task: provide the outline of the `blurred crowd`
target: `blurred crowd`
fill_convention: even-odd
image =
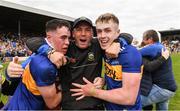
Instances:
[[[0,61],[2,62],[6,61],[7,57],[8,59],[14,57],[14,56],[18,56],[22,57],[30,55],[29,54],[29,52],[25,45],[25,41],[29,38],[24,35],[23,37],[22,35],[20,39],[17,34],[13,33],[6,33],[0,32]]]
[[[167,48],[165,49],[167,49],[172,53],[180,53],[180,41],[177,39],[172,40],[167,38],[168,39],[166,39],[160,42]],[[137,41],[139,40],[135,38],[132,43],[133,46],[134,44],[134,46],[139,48],[140,47],[142,46],[141,41]]]
[[[180,53],[180,41],[179,40],[175,40],[171,41],[169,40],[166,40],[162,41],[162,44],[173,53]]]

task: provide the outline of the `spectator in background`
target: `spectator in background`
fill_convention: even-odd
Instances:
[[[143,108],[145,106],[156,104],[156,109],[159,110],[168,110],[168,104],[170,97],[172,97],[174,94],[177,88],[172,69],[172,64],[171,57],[168,57],[166,61],[160,64],[162,64],[159,68],[149,73],[150,74],[149,77],[145,78],[145,75],[144,78],[145,79],[152,79],[152,83],[150,83],[150,86],[147,82],[146,85],[148,88],[147,87],[143,90],[147,93],[141,96]],[[164,46],[160,43],[159,42],[159,38],[157,32],[154,30],[148,30],[143,33],[143,44],[148,45],[139,50],[144,58],[148,58],[150,60],[154,60],[161,56],[161,52],[163,48],[164,51]],[[144,80],[144,84],[146,82],[148,81]],[[146,65],[145,68],[147,69]],[[155,66],[154,66],[152,67],[157,67]],[[143,80],[142,81],[143,83]]]

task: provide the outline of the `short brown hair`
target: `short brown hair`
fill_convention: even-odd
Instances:
[[[68,28],[70,30],[71,30],[71,26],[70,23],[64,20],[57,19],[53,19],[51,20],[46,23],[46,32],[50,31],[54,31],[55,30],[58,28],[60,28],[64,26]]]
[[[111,21],[117,24],[118,26],[119,24],[119,20],[118,19],[114,14],[110,13],[106,13],[101,15],[97,18],[95,23],[97,24],[99,22],[104,23],[102,22],[107,23],[110,21]]]
[[[151,29],[152,30],[148,30],[144,32],[143,37],[144,38],[147,40],[148,39],[153,38],[151,39],[155,42],[159,42],[159,39],[158,34],[155,30]]]

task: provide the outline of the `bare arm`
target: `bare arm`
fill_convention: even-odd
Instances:
[[[135,103],[138,93],[140,85],[140,74],[133,74],[127,73],[123,73],[123,81],[122,79],[123,83],[122,88],[115,89],[111,90],[98,90],[97,88],[95,95],[93,95],[94,97],[105,100],[106,101],[118,104],[125,105],[131,105],[135,104]]]
[[[96,89],[94,85],[86,79],[84,78],[83,77],[84,81],[88,84],[84,85],[76,84],[73,83],[74,86],[81,88],[82,89],[71,89],[72,92],[77,92],[71,95],[73,96],[80,96],[80,97],[76,99],[79,100],[83,98],[85,96],[92,96],[106,101],[118,104],[125,105],[131,105],[135,104],[135,103],[138,93],[140,85],[141,76],[140,73],[127,73],[123,72],[123,83],[122,88],[119,88],[111,90],[106,90]]]
[[[57,107],[60,103],[62,98],[61,92],[57,92],[55,85],[55,83],[53,84],[48,86],[44,86],[40,87],[38,85],[38,90],[39,90],[45,102],[48,107],[48,108],[52,109]]]
[[[123,76],[123,84],[122,86],[124,87],[120,88],[111,90],[98,90],[97,88],[95,95],[93,95],[93,96],[106,101],[118,104],[131,105],[133,105],[135,103],[139,89],[140,83],[140,74],[136,74],[124,73]]]

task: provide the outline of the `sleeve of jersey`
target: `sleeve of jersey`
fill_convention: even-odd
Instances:
[[[38,87],[39,86],[46,86],[51,85],[55,82],[56,74],[56,69],[51,65],[52,66],[42,64],[38,64],[34,65],[35,63],[35,61],[32,61],[30,64],[30,70],[34,80],[35,80],[35,81]]]
[[[122,72],[135,73],[141,73],[142,59],[142,57],[138,51],[131,51],[130,53],[126,53],[123,55],[123,59],[122,60],[124,61],[122,65]]]
[[[26,65],[30,62],[32,58],[35,54],[34,52],[33,54],[24,61],[21,63],[22,68],[25,69]]]
[[[148,46],[147,46],[139,50],[142,56],[144,56],[155,57],[157,55],[157,51],[155,47],[153,46],[155,45],[150,45]]]
[[[53,49],[47,44],[45,44],[41,46],[40,47],[37,51],[38,54],[41,54],[47,56],[48,55],[47,52],[51,49]]]

